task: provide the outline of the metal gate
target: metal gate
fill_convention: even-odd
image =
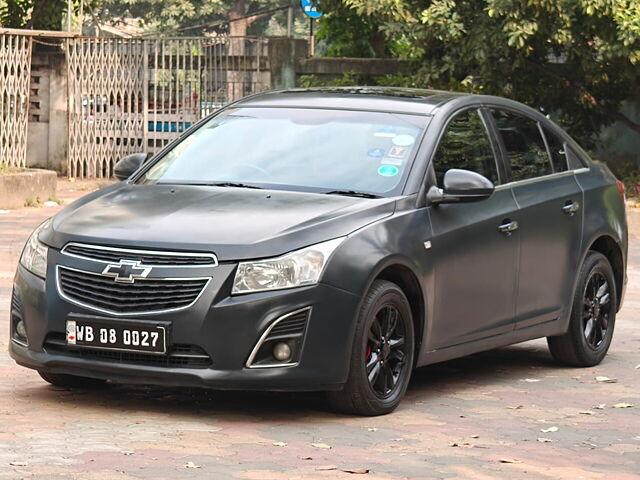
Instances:
[[[251,38],[205,37],[173,39],[120,39],[86,38],[68,40],[69,95],[70,106],[68,174],[73,177],[108,177],[112,175],[114,164],[126,154],[140,152],[156,153],[197,121],[225,104],[251,93],[267,89],[270,83],[266,52],[266,40]]]
[[[29,89],[32,44],[31,37],[27,36],[6,34],[0,34],[0,166],[5,165],[11,167],[24,168],[26,164],[27,131],[28,121]]]
[[[68,176],[84,178],[89,177],[98,178],[111,177],[114,161],[128,154],[144,151],[145,139],[146,96],[145,73],[146,64],[145,43],[139,40],[81,38],[67,40],[67,54],[69,98]]]

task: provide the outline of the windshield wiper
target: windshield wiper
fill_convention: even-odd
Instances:
[[[216,183],[210,183],[202,184],[207,186],[226,187],[251,188],[252,189],[261,189],[263,188],[255,185],[235,182],[218,182]]]
[[[364,198],[382,198],[382,196],[369,193],[356,191],[352,190],[334,190],[330,191],[324,192],[326,194],[350,196]]]

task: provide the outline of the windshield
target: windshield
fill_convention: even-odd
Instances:
[[[324,192],[345,190],[383,195],[395,194],[401,188],[411,165],[414,150],[428,117],[390,113],[292,108],[230,108],[215,116],[179,143],[144,173],[138,182],[145,183],[199,184],[236,184],[255,187]]]

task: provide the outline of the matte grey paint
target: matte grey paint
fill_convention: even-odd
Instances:
[[[406,271],[418,286],[414,301],[419,348],[416,365],[424,365],[486,349],[566,331],[578,268],[593,243],[602,236],[612,239],[622,260],[618,291],[624,292],[627,245],[625,209],[612,175],[605,166],[592,163],[584,151],[558,127],[534,110],[512,101],[495,97],[380,88],[376,89],[327,89],[272,92],[247,98],[235,104],[256,107],[338,108],[406,112],[431,117],[401,197],[368,199],[310,193],[229,188],[134,184],[136,177],[84,197],[59,213],[41,239],[51,247],[46,284],[19,266],[14,288],[23,301],[30,347],[10,342],[10,353],[17,362],[31,368],[128,382],[283,390],[337,390],[346,380],[356,316],[363,296],[377,277]],[[213,358],[212,369],[172,369],[80,359],[43,351],[43,343],[48,331],[63,332],[66,318],[100,315],[94,311],[70,304],[59,297],[54,286],[56,263],[95,272],[101,267],[94,262],[62,255],[60,250],[70,241],[111,246],[216,253],[221,264],[213,268],[197,268],[197,276],[211,276],[210,285],[191,310],[158,315],[156,320],[172,322],[172,342],[201,345]],[[557,135],[581,158],[584,168],[529,181],[509,183],[508,169],[499,163],[501,183],[489,199],[472,203],[428,205],[426,191],[435,184],[430,162],[446,123],[463,108],[504,107],[534,118]],[[343,236],[347,237],[330,260],[319,285],[294,289],[233,296],[229,295],[238,260],[277,256],[304,246]],[[247,370],[245,363],[256,342],[276,318],[309,305],[313,309],[300,362],[296,367]],[[580,204],[572,216],[562,210],[569,201]],[[501,163],[502,153],[496,131],[490,133]],[[194,274],[187,269],[172,269],[172,277]],[[499,227],[516,222],[518,230],[504,230]],[[153,275],[163,276],[162,269],[154,269]],[[491,127],[487,111],[481,113]]]

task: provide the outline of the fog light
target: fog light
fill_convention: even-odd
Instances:
[[[279,342],[274,345],[273,351],[273,356],[276,360],[281,361],[288,361],[291,357],[291,348],[287,343],[283,342]]]
[[[27,338],[27,335],[26,328],[24,323],[21,319],[16,325],[16,332],[19,336],[23,338]]]

